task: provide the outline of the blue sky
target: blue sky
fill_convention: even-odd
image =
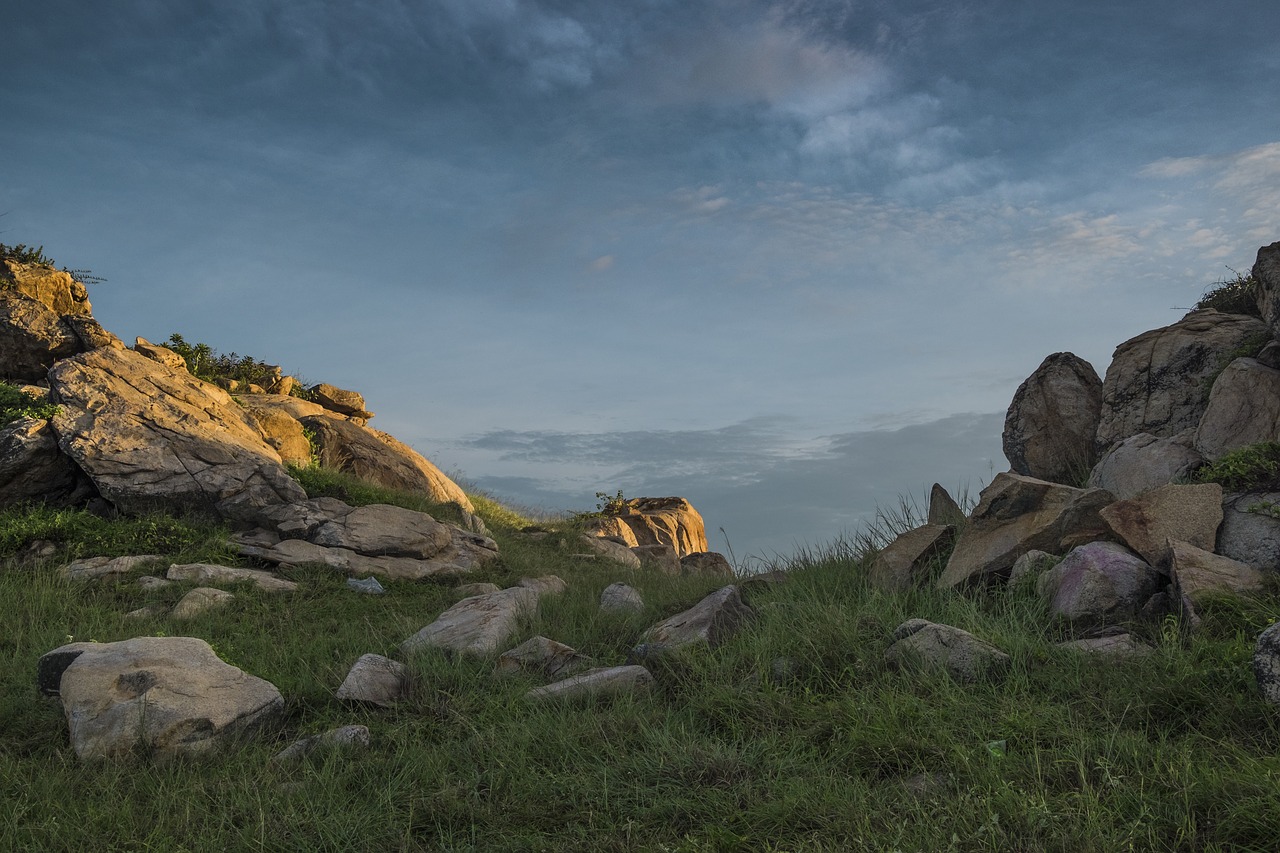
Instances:
[[[486,0],[363,3],[8,0],[5,11],[0,240],[41,244],[60,263],[108,278],[91,292],[98,318],[121,337],[165,338],[170,332],[279,363],[306,378],[362,390],[381,427],[498,495],[551,508],[592,508],[596,491],[686,495],[741,556],[828,541],[903,494],[921,495],[933,481],[975,489],[1005,467],[998,440],[1003,412],[1019,382],[1050,352],[1070,349],[1104,372],[1114,346],[1139,332],[1175,321],[1228,266],[1247,270],[1259,246],[1280,239],[1280,6],[1268,0],[1088,2],[725,2]]]

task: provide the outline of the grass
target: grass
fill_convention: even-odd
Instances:
[[[416,679],[411,698],[392,711],[347,707],[331,698],[352,662],[367,651],[386,654],[458,598],[451,582],[386,582],[386,597],[352,594],[338,574],[318,569],[288,570],[300,592],[282,597],[239,586],[233,606],[186,623],[126,620],[122,614],[146,604],[173,604],[186,585],[144,593],[131,576],[86,584],[65,582],[56,568],[73,556],[145,551],[187,560],[229,558],[215,524],[160,516],[107,522],[82,513],[31,508],[0,513],[0,612],[6,625],[0,642],[0,850],[846,851],[966,851],[1273,850],[1280,831],[1280,724],[1253,684],[1250,657],[1257,633],[1280,617],[1280,595],[1207,602],[1200,631],[1190,636],[1165,624],[1139,628],[1157,652],[1143,659],[1108,663],[1053,647],[1063,637],[1027,584],[960,595],[928,588],[890,596],[865,584],[866,543],[887,538],[870,532],[786,560],[787,583],[746,588],[757,619],[718,649],[684,653],[656,664],[657,690],[649,697],[535,706],[522,699],[533,678],[494,678],[493,663],[422,653],[407,661]],[[231,662],[278,685],[287,700],[285,724],[240,749],[198,761],[81,764],[70,749],[61,708],[34,691],[35,659],[72,637],[105,641],[162,633],[203,637]],[[647,626],[692,604],[724,581],[653,576],[576,558],[572,528],[535,540],[517,533],[525,520],[472,497],[502,549],[502,561],[467,579],[509,584],[526,575],[559,574],[570,590],[545,602],[510,645],[538,632],[571,645],[605,665],[622,663]],[[1000,646],[1014,658],[1007,681],[967,686],[921,672],[893,672],[882,659],[894,627],[913,616],[956,625]],[[279,767],[269,758],[296,738],[354,722],[371,728],[371,749]],[[619,579],[640,588],[647,606],[642,614],[602,616],[596,607],[601,589]],[[343,488],[350,497],[384,499],[317,476],[307,491]],[[28,544],[40,538],[57,545],[53,558],[27,559]]]
[[[1261,316],[1257,301],[1258,285],[1251,273],[1245,274],[1230,269],[1233,277],[1229,279],[1222,279],[1210,286],[1192,310],[1214,309],[1226,313],[1250,315],[1257,317]]]
[[[1217,482],[1227,491],[1244,491],[1275,488],[1280,485],[1280,443],[1268,441],[1250,445],[1231,451],[1215,462],[1207,464],[1196,470],[1191,477],[1192,481],[1205,483]]]

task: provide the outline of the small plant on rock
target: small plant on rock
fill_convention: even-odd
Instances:
[[[50,419],[60,412],[60,407],[41,400],[17,387],[4,383],[0,383],[0,426],[6,425],[22,418]]]
[[[1214,309],[1224,313],[1241,314],[1261,317],[1261,313],[1257,304],[1257,283],[1251,274],[1242,274],[1228,267],[1235,278],[1221,280],[1212,285],[1195,305],[1193,310]]]
[[[1226,489],[1240,491],[1258,488],[1270,488],[1280,485],[1280,442],[1267,441],[1254,444],[1232,451],[1215,462],[1203,466],[1195,472],[1192,478],[1195,482],[1217,482]]]

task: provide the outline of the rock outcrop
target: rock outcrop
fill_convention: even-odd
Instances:
[[[60,450],[55,432],[48,421],[24,417],[0,428],[0,508],[28,501],[40,501],[54,506],[74,503],[95,492],[76,465]]]
[[[659,544],[672,546],[680,558],[693,553],[708,551],[708,546],[703,519],[688,501],[679,497],[641,498],[627,500],[613,513],[591,521],[587,529],[602,537],[614,537],[631,547]]]
[[[1251,272],[1258,288],[1257,302],[1262,318],[1269,326],[1274,336],[1280,339],[1280,242],[1276,242],[1259,249],[1256,260]]]
[[[68,274],[40,264],[23,264],[7,258],[0,260],[0,380],[24,383],[44,383],[48,370],[57,360],[104,346],[122,347],[121,343],[106,331],[93,319],[86,289]]]
[[[1195,449],[1209,461],[1216,461],[1231,451],[1258,442],[1280,440],[1280,370],[1267,366],[1252,358],[1240,358],[1231,362],[1215,381],[1204,413],[1198,425],[1195,440]]]
[[[1100,417],[1103,391],[1102,382],[1091,364],[1070,352],[1062,352],[1049,355],[1017,390],[1007,413],[1003,435],[1003,449],[1014,473],[1052,482],[1077,483],[1093,466],[1096,458],[1095,439]]]
[[[1204,458],[1195,448],[1195,430],[1185,430],[1173,436],[1162,438],[1146,433],[1131,436],[1114,445],[1095,466],[1089,477],[1088,487],[1106,489],[1118,499],[1128,499],[1148,490],[1183,479],[1205,462]]]

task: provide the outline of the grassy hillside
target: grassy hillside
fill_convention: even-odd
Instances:
[[[234,560],[216,524],[160,517],[106,522],[83,513],[34,508],[0,514],[0,788],[0,850],[938,851],[1274,850],[1280,833],[1280,725],[1255,688],[1249,660],[1257,633],[1280,618],[1280,596],[1210,604],[1193,636],[1172,623],[1135,629],[1158,650],[1147,658],[1112,663],[1052,648],[1062,638],[1027,585],[964,596],[930,589],[890,597],[863,582],[867,548],[840,543],[786,562],[787,583],[746,587],[756,621],[718,650],[684,653],[655,667],[659,688],[649,697],[534,706],[522,699],[533,679],[493,677],[493,663],[424,653],[408,661],[417,681],[412,698],[392,711],[345,706],[331,697],[353,662],[367,652],[396,656],[397,645],[458,599],[453,582],[388,583],[385,597],[358,595],[329,569],[283,571],[302,588],[290,596],[237,587],[233,606],[186,623],[122,615],[149,604],[173,605],[190,584],[143,593],[136,576],[163,573],[169,562]],[[199,761],[82,764],[71,751],[60,705],[36,694],[33,669],[39,655],[73,638],[106,641],[161,634],[204,637],[228,661],[279,686],[287,701],[287,724],[237,752]],[[519,516],[484,498],[475,503],[502,547],[502,564],[467,578],[509,585],[521,577],[556,574],[568,581],[569,592],[547,601],[512,644],[538,633],[569,644],[605,665],[622,663],[645,627],[692,604],[723,581],[656,577],[575,559],[570,532],[535,541],[518,534]],[[933,673],[891,671],[882,658],[895,626],[915,616],[964,628],[1013,655],[1012,675],[1004,682],[965,686]],[[374,742],[368,751],[328,755],[291,767],[273,767],[269,758],[298,737],[353,723],[368,725]],[[156,553],[164,559],[121,579],[75,584],[61,579],[56,569],[78,555]],[[311,493],[342,493],[351,502],[415,500],[314,471],[302,474]],[[635,616],[600,615],[600,590],[620,579],[641,589],[647,610]],[[56,554],[35,556],[31,543],[54,542]]]

